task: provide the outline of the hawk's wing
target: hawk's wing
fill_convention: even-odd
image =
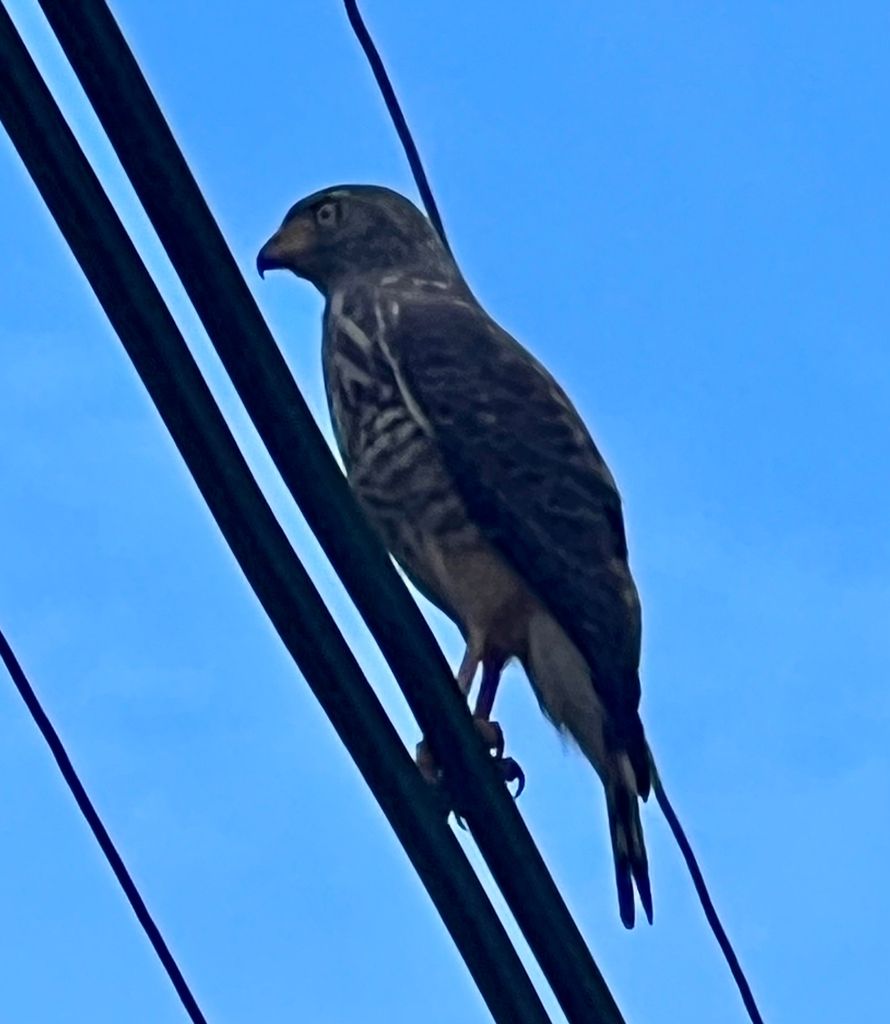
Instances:
[[[624,741],[635,747],[643,737],[637,714],[640,692],[638,673],[641,633],[640,603],[627,565],[627,552],[620,500],[613,478],[579,416],[557,384],[533,357],[477,307],[445,295],[425,301],[401,303],[395,322],[386,331],[387,348],[403,387],[427,420],[441,455],[475,523],[530,585],[580,649],[591,667],[595,687]]]

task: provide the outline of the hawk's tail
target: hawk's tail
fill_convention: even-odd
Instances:
[[[637,716],[624,726],[622,744],[606,739],[606,712],[592,682],[590,668],[578,649],[549,614],[539,614],[529,622],[528,650],[523,662],[543,711],[557,727],[572,736],[597,772],[605,788],[616,874],[621,919],[629,929],[634,923],[634,882],[648,920],[652,922],[652,903],[647,860],[639,812],[639,801],[649,794],[650,776],[642,727]]]
[[[616,876],[620,915],[625,928],[633,928],[635,916],[634,882],[648,921],[651,925],[653,918],[652,899],[648,871],[648,864],[639,811],[639,801],[629,761],[626,754],[622,753],[616,758],[627,771],[614,772],[605,782],[607,805]]]

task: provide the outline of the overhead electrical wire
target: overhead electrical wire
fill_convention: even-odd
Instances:
[[[384,63],[359,10],[356,0],[344,0],[347,17],[372,69],[375,79],[404,150],[428,217],[449,253],[450,247],[432,190],[427,178],[420,155],[392,85]]]
[[[244,574],[374,794],[424,884],[498,1024],[549,1024],[549,1019],[511,941],[428,785],[424,782],[257,485],[166,306],[2,5],[0,5],[0,118],[129,355]]]
[[[682,853],[707,920],[730,969],[746,1009],[753,1024],[763,1024],[763,1020],[744,972],[714,907],[703,876],[694,853],[676,814],[667,796],[650,751],[650,769],[654,794]]]
[[[46,714],[4,634],[0,630],[0,656],[26,706],[54,757],[64,780],[89,826],[135,914],[171,981],[184,1008],[193,1024],[206,1024],[206,1020],[178,965],[140,894],[119,853],[81,782],[65,749],[53,725]],[[0,8],[0,37],[2,37],[6,12]]]
[[[489,756],[456,687],[453,676],[422,615],[354,501],[344,477],[318,429],[131,52],[104,0],[39,0],[42,7],[88,97],[238,393],[285,482],[367,624],[402,689],[491,872],[569,1022],[619,1021],[621,1014],[541,856]]]
[[[362,18],[356,0],[343,0],[348,18],[367,58],[404,151],[428,216],[444,244],[448,247],[441,217],[419,153],[391,83],[383,61]],[[650,751],[649,757],[655,795],[684,858],[707,920],[729,967],[753,1024],[764,1024],[750,987],[733,948],[713,905],[705,881],[684,830],[667,796]]]
[[[356,0],[343,0],[347,16],[365,54],[403,148],[428,216],[443,242],[449,249],[440,213],[426,175],[421,158],[391,83],[383,61],[361,16]],[[729,939],[716,912],[701,871],[681,824],[667,796],[650,751],[649,758],[655,796],[682,853],[707,920],[729,967],[753,1024],[764,1024],[752,991]]]

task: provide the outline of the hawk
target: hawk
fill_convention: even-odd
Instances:
[[[418,589],[456,623],[467,644],[456,682],[467,697],[480,664],[482,675],[475,715],[488,721],[502,669],[513,658],[520,660],[545,715],[577,744],[599,775],[605,790],[621,918],[627,928],[634,924],[634,882],[649,923],[653,908],[638,804],[651,790],[648,751],[639,714],[640,602],[630,571],[620,497],[614,480],[576,409],[548,371],[482,309],[429,220],[406,198],[388,188],[344,184],[297,201],[257,258],[258,271],[285,268],[315,285],[324,296],[323,363],[326,391],[335,435],[354,494],[384,544]]]

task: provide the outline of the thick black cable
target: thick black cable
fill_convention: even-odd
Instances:
[[[0,630],[0,655],[17,689],[48,746],[69,789],[101,848],[137,918],[168,975],[191,1021],[195,1024],[206,1024],[206,1020],[181,971],[143,900],[123,861],[84,788],[56,731],[41,705],[4,634]]]
[[[696,858],[675,812],[667,796],[650,751],[649,762],[653,791],[684,858],[707,920],[730,969],[750,1018],[753,1024],[763,1024],[763,1019],[756,1005],[753,994],[732,946],[715,910]]]
[[[440,215],[418,151],[381,57],[359,11],[356,0],[344,0],[347,16],[369,63],[404,150],[428,217],[446,248],[451,252]]]
[[[39,0],[44,11],[101,122],[221,360],[282,477],[372,633],[400,685],[499,888],[570,1023],[620,1022],[621,1013],[478,733],[448,665],[420,611],[358,507],[255,302],[137,64],[104,0]]]
[[[166,306],[5,11],[0,4],[0,117],[136,368],[244,574],[379,803],[433,901],[498,1024],[549,1024],[548,1016],[502,924],[431,791],[422,778],[257,485]]]

